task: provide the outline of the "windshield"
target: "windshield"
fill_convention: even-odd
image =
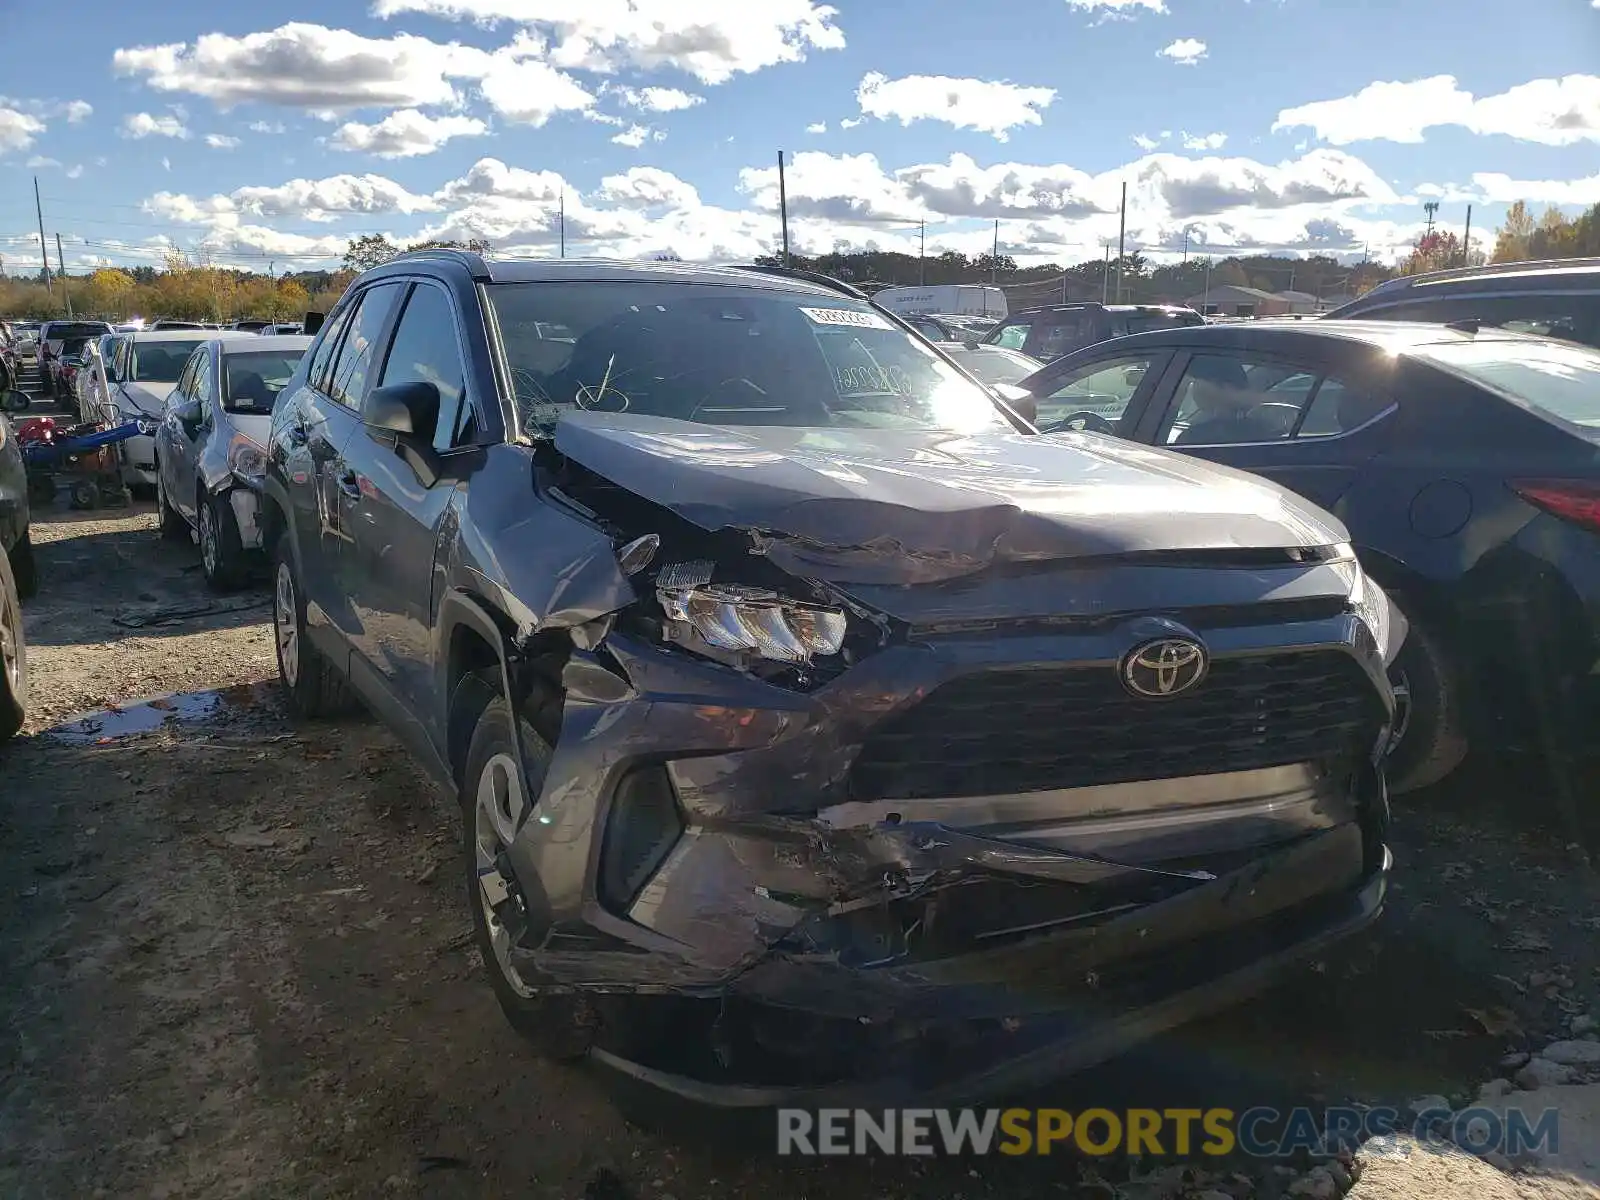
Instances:
[[[176,383],[190,355],[199,343],[192,341],[135,341],[132,345],[130,366],[128,376],[130,381],[154,383]]]
[[[998,347],[980,347],[964,350],[948,347],[951,357],[970,373],[986,384],[1015,384],[1038,370],[1045,364],[1027,355]]]
[[[226,354],[224,358],[226,381],[223,405],[225,411],[243,413],[270,413],[277,397],[290,378],[303,354],[301,350],[273,350]]]
[[[989,396],[918,339],[866,304],[841,297],[796,294],[730,286],[665,283],[495,284],[489,288],[524,427],[549,432],[562,413],[575,407],[725,425],[931,429],[971,432],[1005,425]]]
[[[1600,352],[1582,346],[1555,341],[1485,339],[1431,344],[1417,348],[1416,355],[1462,376],[1570,422],[1600,430]]]

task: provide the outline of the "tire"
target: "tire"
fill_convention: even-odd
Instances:
[[[228,592],[238,589],[247,574],[241,538],[233,512],[225,497],[201,496],[197,501],[202,566],[208,585],[217,592]]]
[[[20,603],[8,556],[0,553],[0,741],[10,738],[20,730],[25,720],[28,695],[28,666]]]
[[[307,637],[304,596],[294,566],[288,532],[281,536],[275,552],[273,570],[273,632],[280,682],[290,707],[296,716],[310,720],[336,715],[349,709],[349,694],[343,680]]]
[[[1396,741],[1391,744],[1387,771],[1390,791],[1395,794],[1412,792],[1443,781],[1464,761],[1469,748],[1465,730],[1464,694],[1458,670],[1442,637],[1430,626],[1406,613],[1410,631],[1390,671],[1397,693]]]
[[[157,506],[160,532],[163,537],[174,541],[190,539],[190,528],[186,519],[173,508],[167,495],[158,462],[157,469],[156,502]]]
[[[478,948],[500,1007],[513,1028],[530,1043],[540,1057],[564,1063],[584,1058],[593,1043],[599,1027],[597,1011],[585,996],[548,991],[547,986],[516,972],[503,957],[508,936],[498,914],[514,916],[520,892],[514,880],[506,879],[512,895],[491,909],[485,877],[502,878],[495,869],[494,848],[505,846],[507,828],[524,805],[535,801],[552,750],[525,719],[518,722],[527,761],[538,780],[523,780],[516,766],[511,710],[503,697],[496,695],[479,716],[467,756],[461,791],[463,873]],[[515,794],[518,788],[521,796],[506,804],[501,797]]]
[[[21,600],[31,599],[37,595],[39,584],[39,572],[36,557],[31,542],[31,532],[25,531],[22,537],[10,552],[10,563],[17,593]]]
[[[78,510],[93,510],[99,507],[101,498],[98,485],[93,480],[81,480],[71,485],[69,493],[71,508]]]

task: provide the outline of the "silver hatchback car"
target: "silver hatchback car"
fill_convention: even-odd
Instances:
[[[168,399],[156,437],[156,477],[162,533],[172,537],[194,537],[199,543],[207,582],[218,591],[240,586],[263,547],[258,519],[260,486],[266,470],[266,451],[273,404],[313,339],[303,335],[243,337],[236,334],[201,343],[188,359]]]

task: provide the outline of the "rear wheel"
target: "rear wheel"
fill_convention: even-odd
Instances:
[[[335,715],[348,707],[348,695],[342,679],[334,668],[310,642],[306,634],[305,604],[293,563],[288,533],[279,538],[273,569],[273,612],[275,649],[282,687],[295,715],[308,719]]]
[[[174,509],[167,494],[159,462],[157,466],[156,500],[160,531],[163,536],[172,540],[187,539],[189,535],[189,526],[184,517]]]
[[[28,690],[28,673],[20,604],[8,557],[0,553],[0,740],[9,738],[20,730],[24,722]]]
[[[511,951],[527,919],[527,901],[506,860],[505,853],[536,803],[551,749],[526,720],[514,721],[506,699],[497,695],[480,714],[467,756],[461,792],[465,878],[477,941],[493,990],[508,1021],[542,1057],[568,1062],[584,1057],[594,1040],[599,1021],[593,1005],[585,996],[554,992],[513,962]],[[517,760],[514,739],[519,728],[531,779],[524,778]]]
[[[1458,672],[1443,638],[1428,624],[1406,613],[1409,626],[1406,640],[1390,670],[1397,710],[1387,769],[1390,791],[1396,794],[1414,791],[1443,781],[1463,762],[1468,750],[1463,707],[1464,698]]]

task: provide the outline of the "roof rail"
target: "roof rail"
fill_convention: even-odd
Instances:
[[[1531,260],[1483,265],[1479,266],[1450,268],[1387,280],[1377,286],[1394,290],[1420,283],[1429,283],[1461,278],[1488,277],[1537,270],[1565,268],[1600,269],[1600,257]]]
[[[731,264],[734,269],[754,272],[779,277],[801,280],[822,286],[856,299],[869,300],[869,295],[854,286],[823,273],[800,268],[754,264]]]
[[[464,266],[474,278],[488,278],[489,270],[482,255],[476,252],[463,249],[444,247],[429,247],[419,249],[402,251],[386,261],[383,265],[397,262],[426,260],[445,261],[452,261]]]

